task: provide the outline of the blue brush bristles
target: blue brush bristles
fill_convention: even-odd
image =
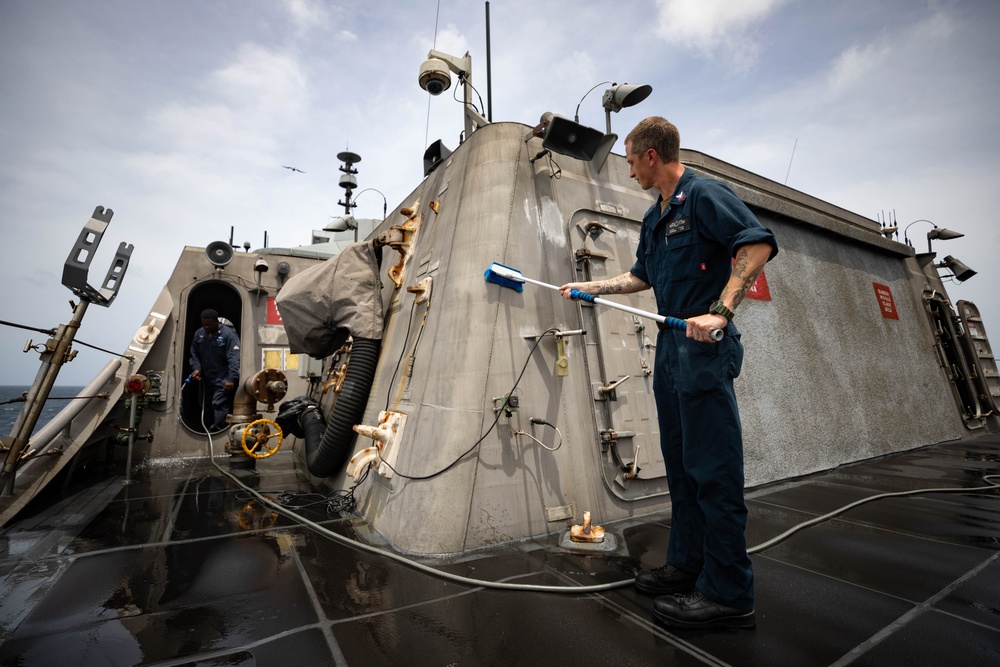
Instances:
[[[484,277],[487,282],[491,282],[514,290],[518,292],[523,292],[523,283],[516,280],[500,274],[494,271],[494,267],[505,269],[510,272],[517,273],[514,269],[494,262],[484,273]]]

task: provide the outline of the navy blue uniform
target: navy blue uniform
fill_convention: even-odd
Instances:
[[[738,329],[729,322],[722,342],[705,344],[686,337],[685,331],[661,330],[657,338],[654,385],[663,454],[671,496],[672,513],[667,562],[684,571],[700,574],[695,586],[709,598],[733,608],[749,610],[753,608],[753,569],[746,551],[743,452],[742,434],[733,381],[740,373],[744,353]],[[725,184],[684,171],[665,210],[661,213],[662,196],[644,215],[636,261],[629,273],[653,287],[659,314],[687,318],[707,313],[711,303],[719,298],[732,273],[732,260],[740,246],[763,242],[772,245],[771,258],[778,251],[775,238]]]
[[[190,352],[190,363],[192,370],[199,370],[205,394],[206,425],[210,431],[217,431],[225,427],[227,415],[229,411],[229,398],[224,390],[224,382],[239,383],[240,359],[239,337],[234,330],[224,325],[220,325],[219,331],[213,335],[201,328],[195,333]]]

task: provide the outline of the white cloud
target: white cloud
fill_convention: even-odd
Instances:
[[[188,173],[204,179],[207,171],[232,161],[244,165],[259,165],[274,161],[276,149],[281,139],[301,123],[309,105],[307,78],[296,59],[291,54],[268,50],[258,45],[249,43],[241,46],[233,62],[209,74],[204,83],[203,98],[176,101],[150,115],[149,122],[159,143],[154,155],[136,155],[135,163],[152,174],[168,170],[178,177]]]
[[[263,105],[268,108],[287,107],[289,102],[296,104],[301,102],[307,79],[293,55],[268,50],[256,44],[247,43],[242,46],[235,62],[228,66],[213,73],[210,82],[218,93],[232,103],[248,106]]]
[[[434,40],[424,39],[427,50],[434,49],[458,57],[463,57],[465,53],[470,51],[469,42],[462,32],[453,24],[448,24],[438,32]]]
[[[752,31],[761,21],[789,0],[655,0],[658,9],[657,26],[657,35],[669,44],[696,49],[708,56],[721,55],[741,69],[749,67],[756,60],[760,47],[753,38]]]
[[[285,0],[285,5],[295,24],[300,33],[312,28],[327,26],[328,14],[323,4],[314,0]]]
[[[877,69],[883,65],[891,54],[888,45],[871,44],[866,46],[853,45],[841,54],[833,64],[828,77],[828,87],[831,94],[838,95],[846,91],[854,85],[862,82],[871,75],[876,73]]]

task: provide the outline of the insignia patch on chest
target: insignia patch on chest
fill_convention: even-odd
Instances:
[[[686,217],[682,217],[667,223],[666,236],[670,236],[682,232],[689,231],[691,228],[690,218]]]

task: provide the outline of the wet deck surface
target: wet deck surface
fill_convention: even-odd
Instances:
[[[451,582],[334,542],[264,507],[203,459],[182,464],[151,466],[131,485],[108,479],[21,520],[0,533],[0,665],[10,665],[492,665],[1000,665],[1000,492],[936,493],[867,503],[752,557],[756,574],[756,630],[670,631],[652,622],[650,600],[628,587],[587,595],[487,590]],[[1000,436],[988,436],[883,458],[750,493],[749,545],[758,545],[801,522],[874,494],[923,488],[983,486],[981,475],[1000,472]],[[633,576],[638,570],[662,564],[669,528],[669,516],[606,526],[628,550],[608,556],[560,550],[558,537],[510,546],[460,561],[425,560],[442,570],[474,578],[551,585],[606,583]],[[281,453],[242,476],[252,486],[274,497],[282,490],[313,491]],[[346,519],[330,519],[318,504],[304,511],[338,533],[356,537],[363,528]]]

